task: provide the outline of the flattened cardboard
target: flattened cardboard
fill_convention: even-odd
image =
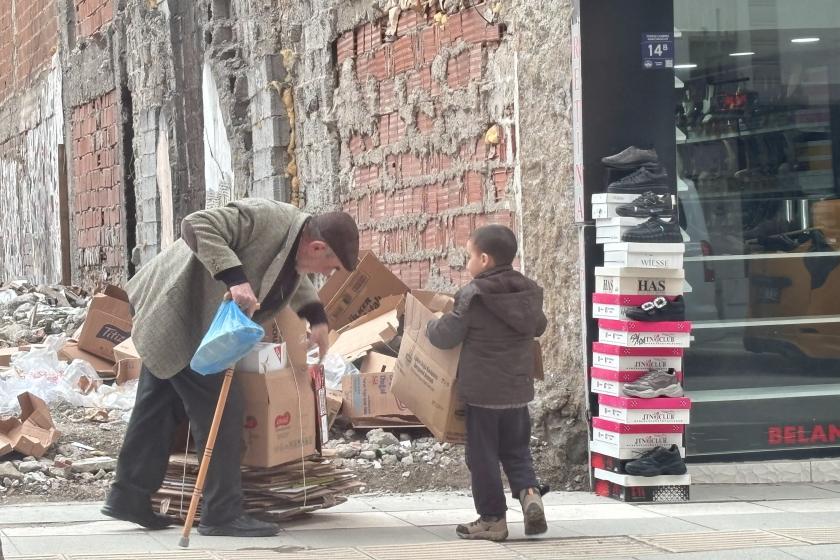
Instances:
[[[379,310],[370,316],[366,316],[342,330],[330,348],[330,352],[339,354],[347,361],[355,361],[365,356],[372,350],[378,349],[383,350],[388,348],[388,344],[396,336],[399,325],[398,314],[398,308],[401,304],[402,298],[388,300],[387,308],[384,303]]]
[[[319,296],[325,307],[329,322],[332,328],[339,329],[378,308],[383,298],[389,296],[406,294],[410,289],[369,251],[361,253],[360,263],[352,273],[342,270],[335,272],[319,292]]]
[[[58,353],[59,359],[64,360],[71,361],[75,359],[79,359],[87,361],[97,372],[102,378],[111,378],[115,377],[115,365],[112,361],[104,359],[100,357],[80,349],[77,342],[70,341],[66,343]]]
[[[57,442],[61,434],[55,427],[50,415],[49,409],[45,402],[38,397],[28,392],[24,392],[17,396],[21,409],[21,415],[16,418],[4,419],[0,424],[0,429],[3,435],[0,439],[0,451],[7,449],[9,445],[16,451],[28,456],[41,457],[51,446]]]
[[[359,370],[361,374],[370,373],[378,373],[393,372],[396,365],[397,359],[386,355],[375,352],[370,352],[364,359]]]
[[[122,290],[114,286],[108,285],[103,293],[97,294],[93,297],[84,323],[78,339],[79,348],[102,358],[109,360],[113,359],[113,348],[130,337],[132,326],[131,311],[127,294]]]
[[[355,428],[370,428],[396,426],[421,426],[420,422],[408,408],[405,404],[398,400],[391,391],[393,376],[393,369],[397,359],[379,355],[384,359],[393,361],[389,371],[376,371],[346,376],[342,379],[342,392],[344,396],[344,407],[345,413],[350,419]]]
[[[435,317],[434,311],[424,305],[410,293],[406,299],[403,336],[398,361],[395,368],[391,389],[396,398],[406,405],[439,440],[452,443],[464,443],[466,434],[465,419],[465,405],[457,394],[455,382],[460,354],[460,346],[453,349],[443,350],[433,347],[426,335],[426,324]]]

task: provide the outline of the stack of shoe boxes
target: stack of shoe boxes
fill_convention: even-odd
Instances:
[[[688,499],[690,480],[684,461],[684,427],[689,421],[691,401],[683,396],[682,381],[683,350],[689,345],[691,324],[686,321],[683,298],[683,239],[676,215],[674,196],[655,151],[631,147],[619,154],[602,159],[607,172],[607,192],[592,195],[592,214],[596,221],[596,242],[604,246],[604,266],[596,268],[596,285],[593,297],[593,317],[598,320],[598,340],[593,347],[590,389],[598,398],[598,417],[594,418],[591,446],[596,493],[628,501],[680,501]]]

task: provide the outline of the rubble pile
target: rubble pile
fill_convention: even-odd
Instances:
[[[60,286],[33,285],[24,281],[14,281],[0,286],[0,348],[5,348],[40,343],[50,334],[64,334],[69,336],[81,326],[85,319],[88,298],[84,292],[76,288]]]
[[[413,438],[408,432],[403,432],[398,435],[379,429],[374,429],[361,436],[354,430],[349,429],[342,436],[331,439],[326,445],[322,453],[325,457],[331,457],[337,466],[359,469],[379,469],[387,467],[399,468],[411,465],[427,465],[444,468],[464,462],[464,447],[440,442],[430,435]],[[407,479],[411,474],[405,474]]]

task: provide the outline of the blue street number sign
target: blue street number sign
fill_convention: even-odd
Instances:
[[[641,47],[642,59],[642,65],[644,69],[673,68],[674,62],[674,42],[672,33],[646,33],[642,35]]]

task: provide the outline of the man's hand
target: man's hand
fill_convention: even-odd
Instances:
[[[327,324],[322,323],[310,326],[310,332],[309,343],[310,345],[317,344],[319,348],[320,360],[324,359],[328,350],[329,344],[329,328]]]
[[[231,298],[248,317],[252,317],[259,306],[257,298],[252,289],[250,283],[244,283],[230,287],[229,291]]]

